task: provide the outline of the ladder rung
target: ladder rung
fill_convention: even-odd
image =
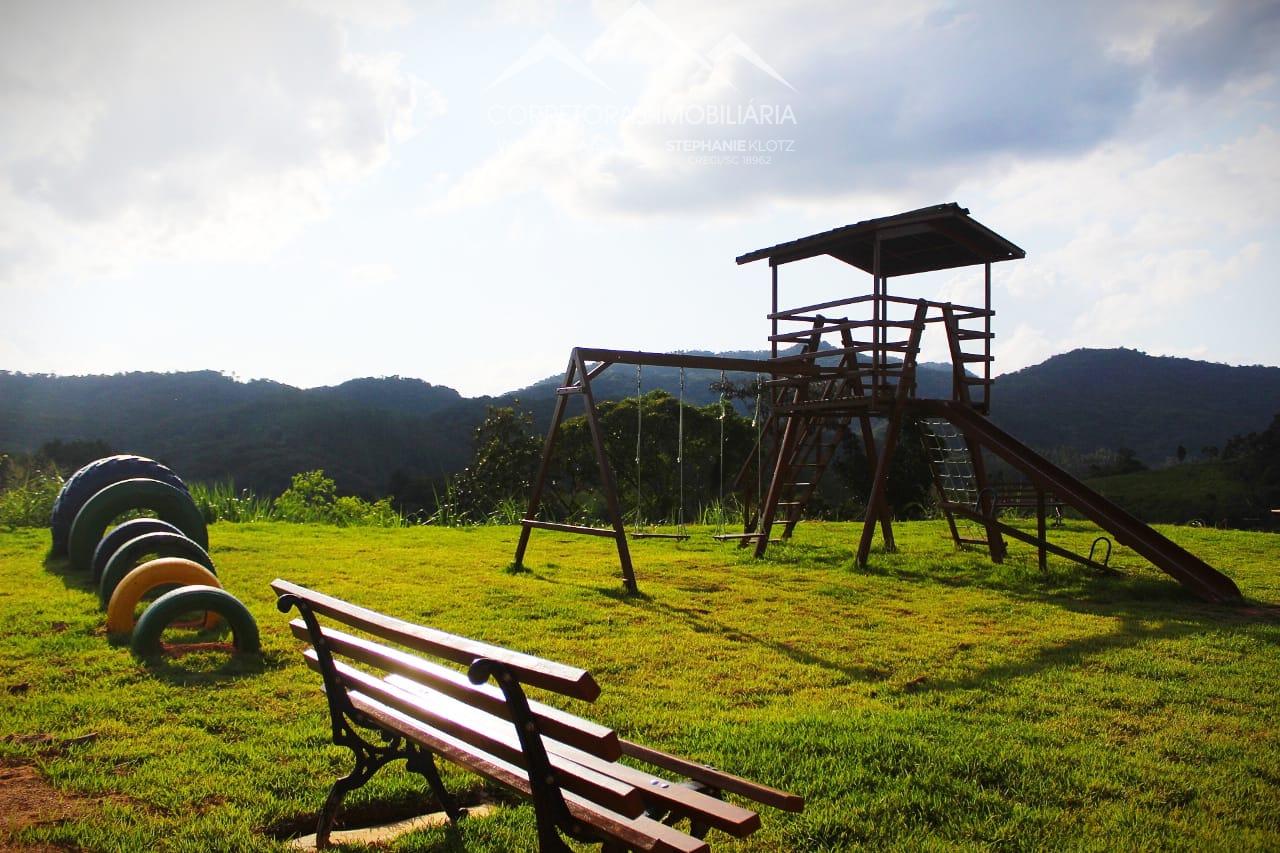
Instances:
[[[978,354],[961,354],[961,361],[965,363],[986,362],[993,361],[993,357],[988,355]]]

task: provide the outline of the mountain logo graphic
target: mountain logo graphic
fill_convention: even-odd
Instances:
[[[606,28],[584,58],[570,49],[559,38],[547,33],[500,73],[486,88],[492,89],[532,67],[547,61],[555,62],[583,78],[610,91],[611,87],[593,71],[589,62],[613,56],[612,48],[635,43],[635,33],[652,38],[667,51],[677,53],[709,73],[717,65],[729,59],[737,59],[745,62],[792,91],[797,89],[736,33],[729,33],[722,37],[706,56],[689,45],[644,2],[636,2]]]

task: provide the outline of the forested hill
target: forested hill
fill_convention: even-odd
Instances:
[[[1232,366],[1182,358],[1150,356],[1132,349],[1078,349],[1025,369],[1000,376],[995,385],[992,416],[999,425],[1042,452],[1066,449],[1084,454],[1095,449],[1131,448],[1139,459],[1153,467],[1167,463],[1181,445],[1193,459],[1204,450],[1220,449],[1231,436],[1265,429],[1274,415],[1280,412],[1280,367]]]
[[[303,390],[270,381],[239,382],[212,371],[168,374],[133,373],[110,376],[57,377],[0,372],[0,450],[32,452],[49,440],[100,440],[115,450],[139,453],[166,461],[185,477],[194,480],[221,480],[231,477],[238,486],[270,492],[283,490],[293,473],[318,468],[326,469],[345,491],[382,495],[396,470],[416,476],[437,476],[464,466],[469,456],[470,429],[482,418],[488,398],[466,400],[453,389],[401,377],[353,380],[337,386]]]
[[[280,491],[295,472],[324,467],[344,490],[376,496],[389,492],[394,477],[439,477],[466,465],[472,433],[489,405],[519,404],[534,413],[537,429],[545,429],[560,375],[498,397],[464,398],[451,388],[399,377],[357,379],[335,386],[303,390],[270,381],[239,382],[212,371],[170,374],[142,373],[86,377],[58,377],[0,372],[0,451],[32,452],[50,440],[100,440],[118,451],[136,452],[164,460],[190,480],[234,479],[237,485],[267,492]],[[1077,350],[999,378],[995,387],[993,418],[1027,443],[1060,459],[1104,449],[1130,448],[1148,465],[1160,465],[1182,445],[1193,458],[1205,447],[1220,447],[1233,435],[1264,429],[1280,408],[1280,368],[1227,366],[1184,359],[1152,357],[1132,350]],[[598,400],[635,394],[636,376],[633,368],[616,366],[593,384]],[[709,371],[687,371],[685,400],[702,405],[717,398],[709,386],[720,374]],[[678,392],[679,371],[646,367],[641,374],[642,389]],[[949,370],[925,365],[919,373],[922,396],[949,394]],[[735,357],[764,357],[761,352],[733,352]],[[581,408],[572,400],[570,415]]]

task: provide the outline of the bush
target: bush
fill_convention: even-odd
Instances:
[[[397,527],[406,525],[403,517],[392,507],[390,498],[383,498],[371,503],[355,496],[337,496],[336,483],[318,469],[294,475],[289,488],[274,502],[274,515],[281,520],[299,523],[327,523],[342,526],[368,526]]]

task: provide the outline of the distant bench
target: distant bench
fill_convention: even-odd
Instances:
[[[354,751],[356,769],[335,782],[317,820],[316,846],[327,847],[333,824],[345,794],[362,786],[387,762],[405,758],[408,768],[424,776],[452,822],[466,815],[444,788],[433,759],[437,755],[507,788],[533,802],[541,851],[569,851],[559,833],[579,841],[601,844],[602,850],[709,851],[702,838],[710,827],[743,838],[760,827],[757,813],[718,798],[725,791],[794,813],[803,809],[803,798],[621,739],[612,730],[525,697],[522,684],[590,702],[601,692],[591,675],[583,670],[413,624],[278,579],[272,583],[282,613],[296,607],[302,616],[289,623],[295,636],[312,644],[303,653],[308,666],[321,674],[328,700],[334,743]],[[320,615],[419,653],[469,667],[466,674],[407,652],[319,624]],[[672,782],[617,762],[624,755],[687,778],[686,783]],[[376,676],[334,657],[338,656],[386,674]],[[366,739],[359,729],[379,731],[382,743]],[[690,822],[687,834],[673,825],[684,818]]]
[[[1039,501],[1036,485],[1028,483],[1000,483],[991,488],[995,497],[994,509],[996,516],[1004,509],[1038,511]],[[1051,519],[1054,526],[1062,525],[1064,503],[1046,489],[1044,495],[1044,502],[1046,517]]]

